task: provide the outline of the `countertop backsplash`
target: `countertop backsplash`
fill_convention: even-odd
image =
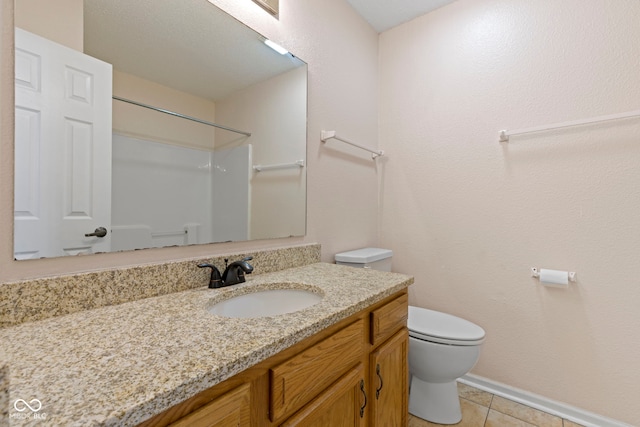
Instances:
[[[320,244],[306,244],[272,249],[265,249],[243,253],[236,253],[211,257],[203,257],[152,264],[148,264],[98,271],[12,282],[0,285],[0,328],[106,306],[183,291],[208,285],[210,270],[197,268],[198,263],[207,262],[215,264],[222,270],[225,257],[232,261],[248,256],[253,256],[254,274],[262,274],[320,262]]]

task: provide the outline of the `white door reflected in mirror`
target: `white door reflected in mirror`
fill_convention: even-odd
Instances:
[[[106,252],[110,251],[110,233],[103,236],[91,235],[99,226],[109,230],[111,221],[111,96],[112,68],[109,64],[26,31],[16,29],[15,136],[15,206],[14,211],[15,231],[14,258],[25,259]]]

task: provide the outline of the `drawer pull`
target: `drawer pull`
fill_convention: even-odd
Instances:
[[[361,380],[360,385],[360,390],[361,390],[364,397],[364,403],[362,407],[360,409],[360,416],[362,419],[364,415],[364,411],[367,404],[367,396],[365,391],[364,386],[365,385],[364,380]]]
[[[378,363],[376,366],[376,373],[378,377],[380,385],[379,386],[376,390],[376,399],[378,399],[381,391],[383,387],[383,380],[380,374],[380,366]]]

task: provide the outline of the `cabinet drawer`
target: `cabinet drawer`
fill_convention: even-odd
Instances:
[[[341,376],[361,359],[364,351],[364,320],[358,320],[335,334],[303,351],[294,357],[270,370],[270,419],[275,421],[300,408]]]
[[[405,294],[397,298],[383,306],[371,312],[370,316],[371,322],[371,344],[376,345],[382,342],[407,324],[408,314],[408,296],[405,292]]]

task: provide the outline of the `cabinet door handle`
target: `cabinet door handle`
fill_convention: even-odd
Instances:
[[[364,397],[364,403],[362,407],[360,409],[360,416],[362,419],[364,415],[364,411],[367,404],[367,397],[366,392],[364,388],[365,382],[364,384],[364,380],[361,380],[360,385],[360,389]]]
[[[376,373],[378,377],[380,385],[379,386],[376,390],[376,399],[378,399],[381,391],[383,387],[383,380],[380,374],[380,366],[378,363],[376,366]]]

